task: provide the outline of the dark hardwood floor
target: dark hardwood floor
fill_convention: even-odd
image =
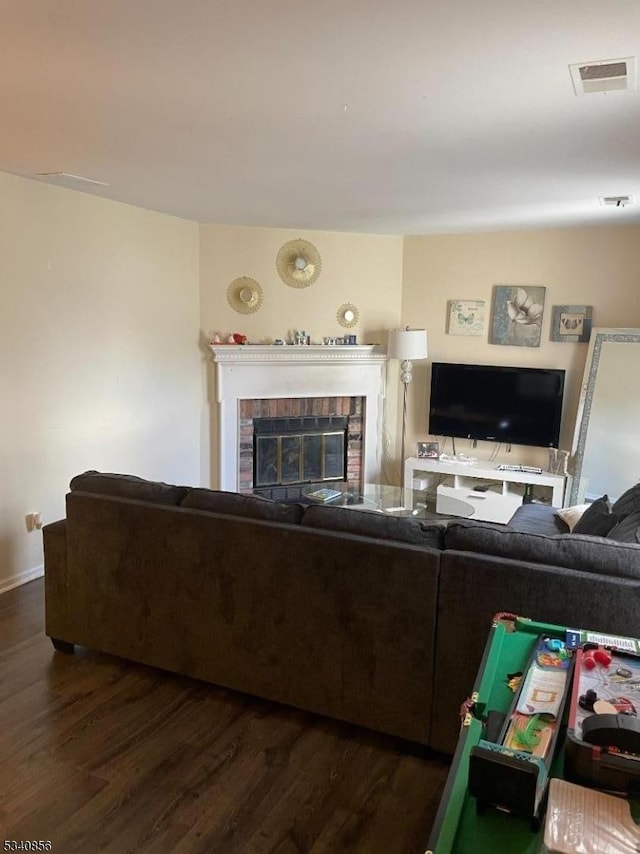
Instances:
[[[0,596],[0,840],[51,840],[53,853],[92,852],[205,852],[209,854],[337,854],[344,852],[403,854],[424,851],[447,773],[447,758],[426,752],[416,755],[395,739],[83,649],[72,656],[55,651],[43,630],[44,584],[39,580]]]

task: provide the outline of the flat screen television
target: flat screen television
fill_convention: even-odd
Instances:
[[[560,428],[565,374],[564,370],[520,367],[446,363],[434,361],[432,368],[429,416],[429,433],[436,436],[447,436],[543,447],[558,447]]]

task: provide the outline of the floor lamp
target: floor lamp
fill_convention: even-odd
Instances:
[[[407,325],[406,329],[395,329],[389,330],[388,339],[388,350],[387,354],[389,359],[398,359],[401,363],[401,369],[400,378],[403,384],[402,433],[401,450],[401,488],[404,488],[404,470],[406,431],[408,386],[412,379],[412,361],[427,359],[427,333],[425,329],[410,329]]]

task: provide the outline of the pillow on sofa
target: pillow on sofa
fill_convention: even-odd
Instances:
[[[629,543],[640,543],[640,510],[630,514],[623,519],[610,530],[607,536],[608,538],[618,542]]]
[[[183,507],[208,511],[228,515],[294,524],[298,524],[302,518],[303,508],[300,504],[284,504],[264,497],[202,488],[194,488],[189,490],[186,496],[181,503]]]
[[[582,504],[556,510],[555,513],[568,526],[570,533],[574,529],[590,505],[585,503]]]
[[[187,487],[176,486],[160,482],[151,481],[132,475],[112,473],[106,473],[90,470],[74,477],[70,483],[70,490],[144,501],[164,505],[179,505],[188,491]]]
[[[621,520],[632,513],[640,510],[640,483],[637,483],[624,492],[614,503],[611,511]]]
[[[534,503],[520,505],[507,523],[509,529],[522,532],[546,534],[550,536],[568,532],[568,526],[555,509],[550,505]]]
[[[439,549],[443,548],[443,532],[446,522],[427,522],[409,517],[396,517],[382,513],[320,505],[311,505],[306,508],[302,520],[302,525],[328,530],[354,534],[362,536],[399,541]]]
[[[552,536],[519,532],[488,523],[459,520],[450,523],[445,530],[445,549],[484,554],[531,564],[540,564],[616,576],[640,579],[640,546],[614,541],[608,538],[571,533]]]
[[[588,507],[572,530],[576,534],[588,534],[596,536],[607,536],[611,530],[618,521],[618,517],[612,513],[612,509],[607,495],[605,495],[588,505]]]

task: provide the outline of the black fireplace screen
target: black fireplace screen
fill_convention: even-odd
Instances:
[[[284,485],[333,480],[345,480],[346,475],[347,427],[347,416],[325,416],[324,417],[278,418],[264,418],[254,419],[254,487]]]

